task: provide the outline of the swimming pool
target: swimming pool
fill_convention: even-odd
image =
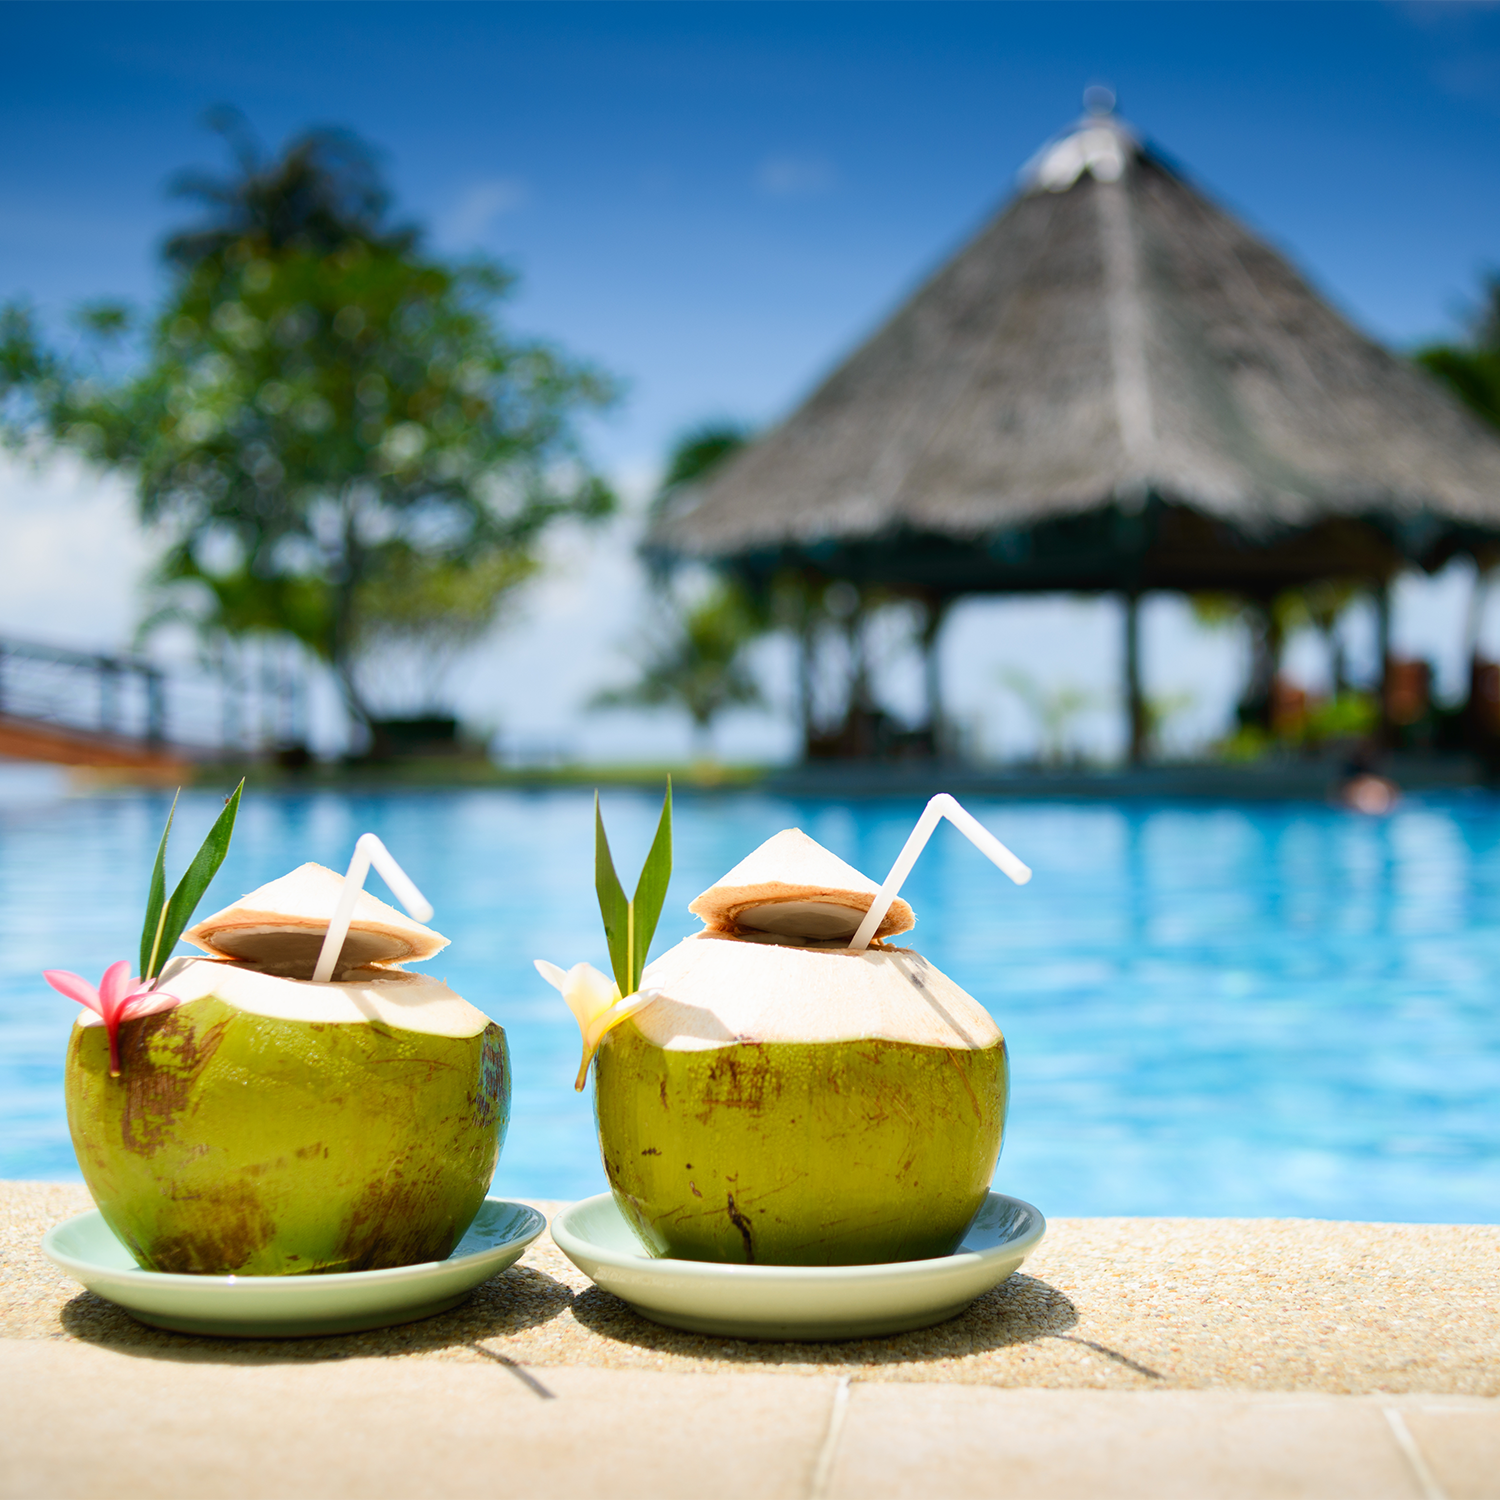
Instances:
[[[1500,798],[1480,793],[1413,799],[1379,822],[1315,805],[969,803],[971,810],[1036,869],[1031,885],[1017,890],[944,824],[904,888],[919,917],[914,944],[992,1010],[1011,1044],[1014,1098],[996,1185],[1057,1214],[1277,1215],[1455,1222],[1500,1220]],[[487,791],[246,796],[233,849],[200,915],[310,858],[342,869],[360,832],[378,832],[428,896],[453,946],[427,966],[507,1028],[515,1070],[514,1110],[495,1190],[517,1196],[575,1198],[604,1189],[588,1096],[572,1092],[578,1034],[559,997],[534,974],[532,958],[608,965],[592,888],[592,795]],[[169,799],[154,792],[67,798],[38,785],[0,801],[0,1177],[77,1179],[62,1108],[62,1053],[76,1007],[44,986],[41,969],[64,966],[95,978],[110,961],[136,953],[146,879]],[[681,793],[676,806],[676,871],[653,953],[699,927],[685,904],[772,832],[795,824],[874,877],[882,877],[920,810],[919,801],[831,802]],[[607,792],[604,808],[621,873],[630,886],[656,823],[657,797]],[[184,794],[169,877],[174,880],[219,806],[212,793]]]

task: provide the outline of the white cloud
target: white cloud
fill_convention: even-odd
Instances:
[[[680,713],[589,713],[586,706],[595,690],[630,676],[629,650],[650,607],[650,584],[636,556],[645,500],[657,479],[655,465],[641,464],[613,476],[626,501],[620,516],[598,528],[562,526],[544,543],[545,571],[491,636],[465,657],[449,681],[456,709],[472,726],[498,728],[506,752],[529,758],[558,754],[598,761],[667,759],[690,754],[689,725]],[[139,616],[140,584],[151,562],[152,544],[138,529],[128,485],[64,458],[41,470],[0,458],[0,633],[103,652],[127,647]],[[974,752],[984,759],[1035,753],[1036,728],[997,675],[999,667],[1018,664],[1047,685],[1071,684],[1090,693],[1095,706],[1077,723],[1077,746],[1095,757],[1119,754],[1123,726],[1118,704],[1119,616],[1114,600],[1079,601],[1062,597],[967,600],[954,614],[943,640],[945,697]],[[1142,639],[1148,692],[1191,697],[1171,729],[1173,750],[1187,753],[1226,730],[1245,666],[1244,641],[1238,633],[1206,634],[1197,627],[1184,600],[1152,595],[1147,606]],[[1403,576],[1395,593],[1394,642],[1398,652],[1434,660],[1445,693],[1457,692],[1463,681],[1461,617],[1467,604],[1470,570],[1456,565],[1435,578]],[[768,696],[781,712],[731,714],[715,737],[719,753],[730,759],[777,760],[794,755],[792,663],[784,641],[758,653]],[[173,732],[207,742],[218,732],[221,696],[174,673],[171,695]],[[878,694],[908,716],[920,708],[921,688],[915,656],[895,651],[879,668]],[[324,752],[343,746],[342,715],[329,682],[313,680],[312,738]],[[1287,670],[1314,690],[1325,690],[1326,662],[1318,641],[1298,638],[1289,653]],[[1349,622],[1350,665],[1360,677],[1373,671],[1373,632],[1366,609],[1354,609]],[[1499,606],[1487,617],[1482,649],[1500,657]],[[185,640],[162,658],[186,654]]]
[[[477,182],[466,189],[457,202],[439,221],[439,237],[447,243],[470,244],[482,238],[497,218],[504,214],[516,211],[529,201],[531,191],[525,181],[517,177],[498,177]]]
[[[825,195],[837,185],[837,173],[832,163],[822,156],[776,155],[765,158],[755,170],[755,185],[764,196],[779,198],[812,198]]]
[[[0,535],[5,541],[0,565],[0,632],[85,649],[120,649],[129,642],[141,612],[140,586],[151,561],[151,546],[135,520],[133,498],[126,483],[64,456],[39,469],[11,457],[0,461]]]

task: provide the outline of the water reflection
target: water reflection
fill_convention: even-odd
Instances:
[[[1264,806],[974,804],[974,810],[1037,871],[1029,887],[1015,889],[951,828],[940,827],[905,891],[920,916],[914,944],[990,1007],[1011,1040],[1016,1090],[998,1184],[1058,1214],[1293,1214],[1382,1219],[1500,1219],[1500,1008],[1493,997],[1500,968],[1500,798],[1469,795],[1410,800],[1387,821],[1307,804]],[[516,1067],[514,1119],[496,1187],[517,1194],[574,1198],[602,1187],[589,1102],[570,1089],[578,1042],[571,1018],[530,968],[532,957],[607,965],[592,889],[592,798],[585,791],[249,797],[234,848],[208,903],[221,904],[309,858],[342,868],[358,832],[378,832],[429,896],[452,945],[430,967],[508,1028]],[[145,878],[168,800],[154,793],[74,800],[52,794],[0,799],[0,1175],[75,1176],[61,1111],[60,1064],[72,1007],[41,984],[39,970],[57,965],[95,974],[136,947]],[[685,904],[765,837],[794,823],[878,879],[893,860],[921,807],[904,799],[851,804],[683,794],[677,806],[677,866],[656,949],[696,929]],[[633,874],[650,842],[659,799],[617,792],[604,797],[617,862]],[[218,801],[197,793],[184,798],[177,839],[191,849]]]

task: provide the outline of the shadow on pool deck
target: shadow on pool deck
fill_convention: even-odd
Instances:
[[[481,1286],[464,1304],[431,1320],[353,1335],[250,1341],[178,1335],[152,1329],[76,1287],[39,1249],[44,1231],[87,1205],[81,1186],[0,1183],[0,1257],[8,1294],[0,1302],[0,1333],[13,1355],[26,1344],[84,1341],[98,1349],[179,1365],[260,1366],[370,1361],[394,1368],[402,1360],[487,1364],[498,1376],[525,1386],[522,1368],[853,1376],[861,1383],[938,1383],[1055,1390],[1218,1390],[1500,1399],[1500,1325],[1487,1311],[1500,1303],[1500,1225],[1357,1223],[1322,1220],[1056,1219],[1027,1267],[953,1320],[917,1333],[845,1343],[749,1343],[676,1332],[649,1323],[589,1283],[547,1236],[532,1245],[521,1263]]]
[[[571,1313],[577,1322],[598,1336],[658,1353],[713,1358],[747,1366],[790,1363],[846,1368],[952,1359],[1047,1337],[1064,1337],[1079,1322],[1076,1307],[1066,1295],[1039,1279],[1018,1272],[978,1299],[957,1317],[927,1329],[873,1338],[816,1342],[739,1340],[685,1332],[658,1325],[638,1315],[615,1295],[592,1286],[576,1296]],[[1091,1343],[1090,1348],[1139,1369],[1125,1357]]]
[[[1068,1339],[1153,1380],[1161,1377],[1125,1355],[1067,1332],[1079,1322],[1075,1306],[1064,1293],[1033,1277],[1017,1273],[954,1318],[931,1328],[877,1338],[813,1342],[756,1342],[695,1334],[667,1328],[642,1318],[612,1294],[591,1286],[577,1293],[545,1273],[523,1265],[491,1279],[455,1309],[421,1321],[363,1333],[290,1339],[239,1339],[174,1333],[141,1324],[118,1307],[88,1292],[74,1297],[59,1311],[63,1328],[76,1339],[144,1357],[242,1364],[318,1361],[470,1349],[494,1359],[496,1351],[479,1347],[480,1341],[505,1339],[568,1314],[583,1329],[606,1341],[656,1353],[748,1366],[795,1364],[843,1369],[947,1360],[1049,1337]]]
[[[547,1273],[520,1265],[490,1279],[456,1307],[437,1316],[359,1333],[292,1338],[252,1339],[176,1333],[142,1324],[113,1303],[86,1291],[72,1298],[58,1312],[63,1329],[79,1340],[146,1357],[171,1357],[235,1363],[271,1363],[417,1354],[471,1345],[483,1339],[506,1338],[550,1321],[566,1311],[576,1294]]]

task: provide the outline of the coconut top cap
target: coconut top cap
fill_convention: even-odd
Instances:
[[[310,862],[244,896],[230,906],[196,924],[183,937],[213,956],[242,960],[285,971],[314,963],[344,886],[344,875]],[[363,890],[357,899],[339,963],[340,971],[428,959],[448,944],[446,938]]]
[[[730,932],[743,928],[794,938],[828,939],[853,937],[880,886],[796,828],[784,830],[761,845],[688,906],[711,929]],[[917,919],[908,903],[897,897],[874,934],[880,939],[910,930]]]

